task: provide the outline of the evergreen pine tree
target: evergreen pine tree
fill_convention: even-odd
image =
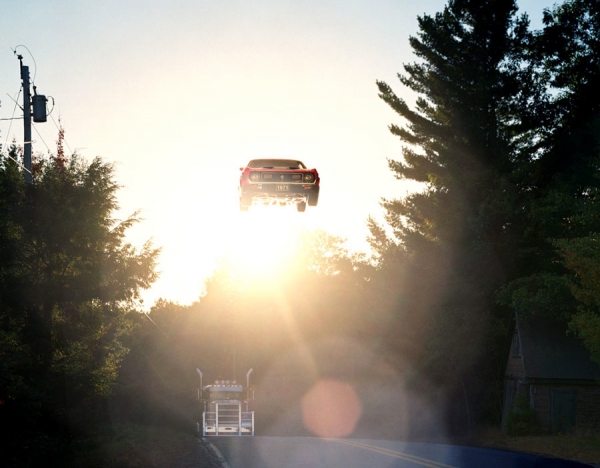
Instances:
[[[406,335],[405,328],[413,326],[420,332],[409,340],[423,340],[419,366],[435,381],[456,391],[464,386],[464,378],[475,375],[472,367],[483,360],[490,362],[492,331],[493,294],[513,267],[508,254],[516,242],[515,229],[521,222],[517,202],[520,190],[514,179],[515,166],[533,136],[518,114],[519,103],[536,98],[524,70],[523,43],[528,40],[527,17],[516,18],[517,4],[512,0],[451,0],[441,13],[419,17],[419,33],[409,41],[420,62],[404,65],[405,74],[399,74],[400,83],[419,94],[413,109],[384,82],[378,82],[380,97],[405,120],[404,126],[391,125],[389,130],[403,141],[403,161],[390,161],[389,166],[397,178],[421,182],[423,190],[400,199],[384,200],[385,218],[394,235],[397,248],[405,250],[404,279],[401,285],[403,300],[396,313],[398,326],[391,333]],[[382,234],[372,225],[372,230],[380,240]],[[380,245],[390,245],[379,240]]]

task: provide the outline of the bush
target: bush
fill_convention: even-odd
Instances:
[[[524,395],[517,395],[514,409],[508,412],[506,424],[506,431],[509,436],[522,436],[531,435],[539,433],[539,425],[537,415],[534,409],[530,407],[527,397]]]

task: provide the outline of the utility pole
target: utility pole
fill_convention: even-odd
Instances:
[[[20,69],[23,88],[24,135],[24,142],[23,146],[24,150],[23,159],[25,183],[32,184],[32,149],[31,126],[32,111],[31,110],[33,103],[33,120],[36,122],[46,122],[46,97],[43,95],[38,95],[34,85],[34,93],[33,100],[30,91],[30,82],[29,67],[24,65],[22,55],[17,55],[20,62]]]
[[[22,61],[23,57],[20,55],[18,56],[20,63],[21,77],[23,85],[23,100],[24,122],[24,158],[23,162],[25,171],[24,170],[25,183],[32,184],[31,162],[32,145],[31,143],[31,108],[29,66],[24,66]]]

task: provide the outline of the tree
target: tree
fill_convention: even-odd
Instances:
[[[535,33],[528,52],[537,66],[536,71],[547,95],[546,99],[535,104],[531,115],[545,131],[539,133],[538,151],[524,164],[521,174],[523,182],[523,205],[527,221],[523,230],[521,247],[516,251],[519,267],[514,280],[504,288],[500,299],[523,314],[538,313],[564,322],[572,320],[573,313],[579,315],[577,323],[583,326],[582,316],[577,312],[582,304],[581,296],[572,294],[573,272],[578,270],[573,263],[577,242],[587,242],[591,233],[600,232],[600,220],[598,206],[600,147],[600,101],[591,97],[600,84],[600,45],[597,39],[600,32],[600,1],[571,0],[544,12],[544,29]]]
[[[570,284],[571,291],[578,304],[577,310],[570,315],[569,329],[579,337],[590,351],[592,359],[600,364],[600,257],[599,234],[592,233],[587,237],[554,241],[564,260],[564,265],[572,274]]]
[[[50,435],[73,434],[95,425],[89,423],[102,414],[103,403],[116,379],[120,363],[127,351],[122,344],[122,337],[132,327],[125,313],[134,309],[140,290],[149,287],[156,277],[155,266],[158,252],[149,241],[139,250],[125,241],[126,230],[139,220],[135,214],[121,222],[113,218],[117,206],[113,167],[98,158],[88,164],[75,154],[68,160],[63,156],[37,160],[32,185],[25,184],[20,169],[13,161],[18,154],[14,145],[10,150],[13,159],[2,157],[0,164],[0,251],[2,262],[0,269],[0,331],[11,347],[1,346],[0,353],[9,358],[2,367],[0,397],[6,404],[0,409],[9,415],[14,437],[18,440],[27,439],[23,434],[46,432]]]
[[[516,5],[510,1],[456,1],[451,1],[441,14],[419,18],[420,34],[410,42],[421,63],[405,65],[405,75],[399,75],[401,83],[419,94],[414,111],[384,83],[378,82],[381,97],[408,123],[403,127],[392,125],[389,129],[405,143],[404,160],[388,162],[396,177],[422,182],[424,189],[401,200],[384,200],[385,219],[394,237],[386,239],[384,228],[371,223],[373,244],[380,256],[380,275],[407,271],[399,285],[402,301],[396,313],[400,322],[415,321],[421,334],[426,334],[428,346],[422,348],[420,363],[443,383],[468,373],[476,353],[489,358],[491,348],[501,357],[501,347],[483,346],[501,336],[514,309],[523,314],[535,312],[567,322],[597,356],[598,314],[590,302],[594,290],[583,279],[595,277],[590,267],[596,257],[582,247],[594,245],[600,222],[598,207],[598,176],[600,140],[600,101],[593,98],[600,82],[600,1],[571,0],[544,12],[544,30],[530,33],[526,17],[515,19]],[[484,338],[467,349],[457,345],[470,336]],[[386,259],[393,250],[399,262]],[[417,276],[419,284],[410,281]]]
[[[401,83],[418,94],[413,111],[385,82],[377,82],[381,98],[407,123],[403,126],[391,124],[390,131],[404,142],[403,161],[389,161],[389,167],[398,179],[407,179],[422,183],[423,190],[400,199],[383,200],[385,219],[393,236],[391,240],[382,240],[382,227],[370,226],[377,246],[385,246],[382,255],[389,255],[390,247],[402,250],[404,284],[398,284],[403,300],[396,310],[397,324],[413,324],[423,346],[415,351],[419,368],[439,385],[457,389],[463,386],[462,379],[486,374],[473,371],[475,365],[483,360],[499,363],[498,346],[491,346],[497,336],[496,319],[506,326],[506,315],[489,315],[494,308],[493,293],[512,271],[511,252],[518,240],[518,228],[523,222],[518,208],[519,187],[514,178],[516,164],[529,149],[531,130],[517,113],[519,103],[536,99],[535,89],[528,86],[532,80],[523,72],[525,60],[521,45],[529,39],[527,17],[516,18],[515,1],[451,0],[440,14],[418,17],[420,33],[409,41],[420,62],[404,65],[405,74],[398,74]]]

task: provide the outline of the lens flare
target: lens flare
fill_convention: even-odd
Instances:
[[[339,438],[349,436],[354,430],[362,412],[362,404],[353,387],[349,383],[331,379],[323,379],[316,383],[302,398],[302,416],[305,427],[318,436],[324,438]]]

